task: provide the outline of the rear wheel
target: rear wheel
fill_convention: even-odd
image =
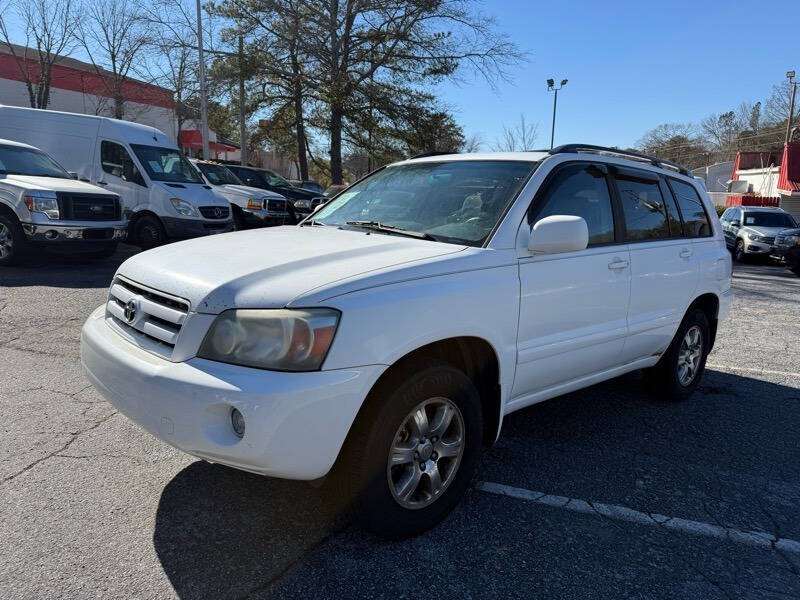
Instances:
[[[0,214],[0,266],[9,266],[17,263],[28,255],[30,245],[20,224],[15,218],[4,214]]]
[[[164,244],[167,240],[166,233],[160,221],[155,217],[148,215],[144,215],[137,220],[134,227],[134,242],[144,250],[150,249]]]
[[[669,347],[657,365],[647,371],[656,394],[666,400],[681,401],[688,399],[699,384],[704,370],[710,342],[710,329],[708,319],[704,311],[697,309],[692,309],[687,313]]]
[[[357,504],[359,519],[366,528],[383,537],[398,539],[414,536],[434,526],[447,516],[463,495],[475,471],[482,443],[482,412],[478,392],[471,380],[462,372],[446,363],[417,371],[408,371],[403,378],[383,387],[367,401],[371,403],[360,416],[345,446],[341,472],[335,474]]]

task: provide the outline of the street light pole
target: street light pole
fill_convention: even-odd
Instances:
[[[555,83],[554,79],[547,79],[547,86],[548,91],[554,91],[554,102],[552,122],[551,133],[551,139],[550,148],[552,151],[554,144],[554,135],[556,115],[557,105],[557,101],[558,91],[562,88],[567,84],[567,79],[563,79],[560,84],[559,87],[555,87]]]
[[[196,0],[197,26],[198,50],[199,67],[198,72],[200,95],[200,111],[201,125],[202,147],[202,155],[203,159],[209,159],[209,137],[207,107],[207,97],[203,46],[202,27],[201,4],[200,0]]]
[[[793,112],[797,88],[797,84],[794,80],[795,75],[795,71],[793,70],[787,72],[787,78],[792,86],[788,119],[785,138],[785,142],[788,143],[791,137],[791,129],[793,118]]]

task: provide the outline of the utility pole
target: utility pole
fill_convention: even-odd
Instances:
[[[785,138],[785,143],[789,143],[791,136],[791,132],[793,117],[793,112],[797,88],[797,84],[794,80],[795,74],[795,70],[787,71],[787,78],[792,86],[788,119]]]
[[[209,137],[207,107],[207,97],[203,45],[201,4],[200,0],[196,0],[197,26],[199,69],[198,73],[200,92],[200,107],[202,146],[202,155],[203,159],[209,159]]]
[[[247,138],[245,114],[245,104],[246,100],[245,95],[244,60],[244,54],[243,37],[240,35],[238,39],[238,45],[239,59],[238,63],[239,69],[239,100],[240,142],[240,161],[242,166],[247,166],[248,162],[247,149]]]
[[[564,78],[561,82],[559,87],[555,87],[555,82],[552,78],[547,80],[547,91],[555,91],[554,98],[554,102],[552,122],[551,133],[551,138],[550,149],[553,150],[554,140],[554,134],[556,117],[557,101],[558,91],[566,85],[568,80]]]

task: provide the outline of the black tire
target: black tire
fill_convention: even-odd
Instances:
[[[233,226],[234,231],[239,231],[245,229],[244,220],[242,213],[238,210],[232,209],[233,210],[232,214]]]
[[[744,242],[740,237],[736,242],[733,252],[733,259],[738,262],[744,262],[746,255],[744,249]]]
[[[685,316],[674,337],[669,347],[656,365],[645,371],[654,393],[663,399],[677,402],[687,400],[698,386],[703,374],[707,357],[710,340],[710,327],[706,313],[699,309],[691,309]],[[695,327],[700,331],[700,340],[699,361],[690,382],[686,383],[681,381],[681,372],[679,362],[684,342],[688,332]]]
[[[30,256],[30,251],[31,247],[19,222],[15,217],[5,214],[0,213],[0,266],[9,266],[17,264],[24,259]]]
[[[445,363],[427,363],[419,369],[407,369],[386,381],[371,394],[348,438],[334,474],[333,483],[346,498],[354,501],[355,514],[363,526],[378,536],[390,539],[403,539],[420,534],[442,521],[457,504],[470,483],[479,460],[482,444],[483,418],[479,393],[471,380],[461,371]],[[388,467],[390,451],[406,419],[422,402],[444,398],[458,408],[461,418],[453,417],[463,435],[463,447],[461,455],[446,485],[440,495],[421,508],[408,508],[402,505],[390,488],[390,477],[395,467]],[[436,453],[431,456],[446,474],[449,459],[436,459]],[[414,470],[423,468],[416,462],[410,462],[401,468]],[[425,494],[431,480],[430,476],[421,484],[420,493]]]
[[[118,242],[111,242],[109,243],[104,243],[96,249],[86,253],[83,255],[92,259],[107,259],[114,255],[118,248]]]
[[[134,238],[133,242],[143,250],[147,250],[162,245],[167,242],[167,235],[161,222],[155,217],[148,215],[144,215],[137,220],[134,225]]]

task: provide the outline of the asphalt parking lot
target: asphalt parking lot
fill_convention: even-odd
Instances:
[[[474,487],[445,523],[427,534],[399,544],[379,541],[326,510],[325,497],[306,484],[268,479],[195,460],[150,437],[113,410],[84,380],[79,365],[79,330],[90,310],[104,302],[113,270],[133,250],[125,248],[109,261],[86,264],[67,259],[45,259],[25,268],[0,270],[0,598],[157,597],[397,597],[800,598],[800,279],[781,267],[761,264],[735,266],[733,315],[722,325],[699,392],[686,404],[666,404],[650,398],[640,374],[633,374],[528,408],[507,418],[500,441],[486,453]]]

